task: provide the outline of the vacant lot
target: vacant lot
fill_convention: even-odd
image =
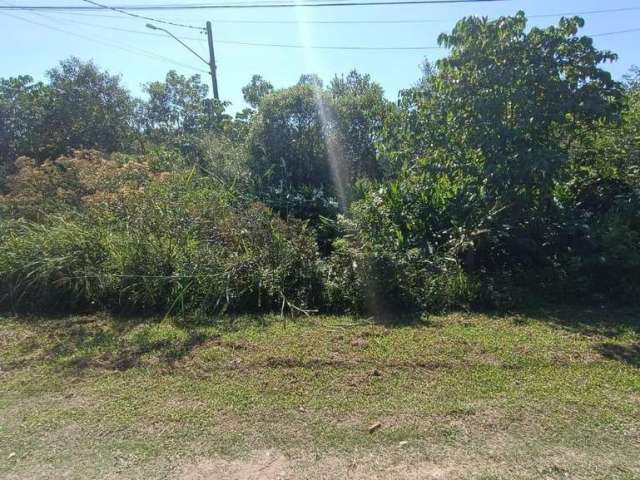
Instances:
[[[56,478],[299,479],[344,478],[483,479],[548,478],[595,479],[640,479],[640,315],[633,311],[593,311],[568,310],[509,316],[458,314],[430,317],[394,327],[346,317],[321,317],[283,321],[276,317],[226,319],[220,326],[197,325],[165,320],[130,321],[97,315],[58,319],[0,318],[0,478]]]

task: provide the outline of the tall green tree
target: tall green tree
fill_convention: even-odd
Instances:
[[[381,154],[386,164],[401,167],[400,176],[370,192],[357,211],[367,212],[365,226],[368,238],[381,239],[405,252],[415,247],[428,257],[439,251],[449,258],[458,258],[472,271],[494,272],[507,283],[516,271],[540,272],[536,268],[553,270],[554,261],[561,256],[572,235],[585,235],[574,230],[565,214],[567,207],[558,196],[559,186],[566,181],[565,173],[570,162],[569,148],[579,127],[586,128],[620,115],[621,87],[601,65],[616,59],[615,54],[597,49],[592,39],[578,34],[583,22],[580,18],[563,18],[557,26],[529,29],[524,13],[491,21],[485,18],[469,17],[458,22],[451,33],[440,36],[440,44],[450,49],[449,55],[438,62],[426,85],[411,90],[402,98],[397,111],[388,118],[383,137]]]
[[[286,191],[307,188],[332,191],[332,182],[323,122],[318,103],[317,93],[307,85],[298,85],[275,92],[262,100],[259,111],[252,124],[248,142],[250,151],[252,169],[259,189],[263,191],[272,190]]]
[[[38,156],[41,148],[44,147],[43,138],[44,131],[42,122],[51,92],[47,86],[40,82],[34,83],[31,76],[21,76],[13,78],[0,79],[0,187],[7,175],[12,172],[15,159],[20,155]]]
[[[517,207],[542,201],[550,194],[558,171],[567,158],[557,137],[563,127],[583,123],[590,124],[619,110],[620,86],[600,64],[617,59],[616,54],[596,49],[591,38],[577,35],[578,29],[585,24],[581,18],[563,18],[557,26],[527,30],[527,21],[523,11],[514,16],[491,21],[484,18],[470,17],[458,22],[451,34],[440,35],[439,43],[451,49],[450,55],[438,62],[438,72],[434,79],[435,101],[432,105],[435,124],[436,144],[451,151],[452,166],[464,169],[471,167],[482,180],[481,185],[488,194],[505,202],[515,202]]]
[[[253,109],[257,109],[262,98],[273,92],[274,89],[272,84],[259,75],[253,75],[250,83],[242,88],[243,98]]]
[[[299,79],[298,85],[303,85],[312,87],[318,89],[322,89],[324,85],[323,81],[318,75],[314,73],[308,74],[302,74]]]
[[[187,78],[172,70],[167,73],[164,82],[156,81],[143,86],[148,98],[139,105],[137,117],[140,130],[144,132],[146,138],[155,144],[164,144],[177,149],[189,157],[198,157],[200,139],[214,132],[219,134],[231,129],[231,135],[235,134],[231,124],[231,117],[225,113],[227,103],[207,98],[208,87],[197,74]],[[199,162],[200,158],[191,158]]]
[[[386,131],[387,148],[385,152],[397,164],[422,164],[421,172],[434,181],[443,176],[454,184],[462,185],[469,200],[486,204],[486,209],[495,207],[524,219],[535,211],[548,207],[560,172],[568,159],[566,144],[567,133],[577,125],[589,125],[620,112],[621,87],[601,65],[616,58],[616,54],[596,49],[591,38],[576,34],[584,22],[579,18],[563,18],[557,26],[527,29],[526,16],[521,12],[514,16],[490,21],[485,18],[469,17],[458,22],[451,34],[442,34],[439,39],[440,44],[450,49],[450,55],[437,62],[437,71],[430,79],[428,89],[412,93],[398,117],[393,118]]]
[[[11,166],[17,156],[26,155],[40,160],[58,156],[78,148],[95,148],[108,152],[128,150],[131,146],[134,132],[133,125],[134,101],[127,90],[122,86],[120,77],[101,70],[93,62],[84,62],[72,56],[47,72],[48,83],[35,82],[28,76],[0,80],[0,156],[3,174],[11,170]]]
[[[178,134],[193,133],[205,127],[210,119],[207,110],[207,100],[208,86],[202,82],[200,75],[194,75],[188,78],[171,69],[167,74],[164,82],[156,81],[144,85],[143,90],[148,96],[147,101],[142,105],[141,122],[146,131],[160,137]]]
[[[332,96],[335,109],[339,140],[342,144],[343,161],[348,177],[348,185],[352,186],[359,178],[378,178],[381,173],[380,165],[377,160],[377,151],[376,144],[383,126],[386,115],[390,107],[384,96],[382,87],[371,80],[370,76],[361,74],[354,70],[347,75],[337,76],[329,84],[328,93]]]
[[[55,156],[75,148],[94,148],[109,152],[127,150],[132,143],[134,102],[126,88],[122,86],[120,77],[101,70],[92,62],[84,62],[74,57],[61,62],[59,66],[50,70],[47,74],[49,81],[50,94],[46,96],[46,112],[42,119],[43,127],[46,132],[46,143],[42,146],[40,156]]]
[[[360,177],[377,178],[379,171],[376,160],[376,143],[388,105],[383,96],[383,89],[368,76],[353,71],[345,76],[336,76],[327,89],[322,89],[319,78],[314,75],[304,75],[298,85],[269,94],[262,99],[258,113],[253,120],[249,140],[252,169],[260,190],[285,192],[320,191],[333,197],[345,208],[350,200],[352,187]]]

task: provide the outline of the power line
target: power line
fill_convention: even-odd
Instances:
[[[591,37],[596,37],[611,36],[621,34],[640,32],[640,28],[635,28],[633,29],[621,30],[601,33],[589,35]]]
[[[297,20],[266,20],[216,19],[214,23],[247,24],[413,24],[436,23],[445,23],[456,22],[460,18],[451,18],[449,19],[394,19],[372,20],[305,20],[301,21]],[[608,9],[585,11],[527,15],[527,19],[563,17],[612,13],[635,11],[640,11],[640,7],[629,7],[625,8]]]
[[[621,8],[616,8],[595,10],[575,12],[568,12],[552,14],[544,14],[530,15],[526,18],[549,18],[561,16],[575,16],[596,14],[615,13],[631,11],[636,11],[640,10],[640,7],[623,7]]]
[[[473,3],[504,2],[510,0],[399,0],[395,1],[383,0],[353,1],[322,1],[315,2],[308,0],[304,3],[287,2],[265,3],[248,3],[209,4],[167,5],[138,5],[113,7],[99,4],[89,0],[81,0],[101,7],[67,6],[46,6],[42,5],[26,6],[0,7],[0,10],[28,10],[35,11],[39,10],[74,11],[90,11],[102,9],[110,9],[131,16],[136,16],[130,10],[151,10],[160,11],[183,10],[226,9],[271,8],[318,7],[364,6],[437,4],[452,4]],[[200,28],[190,25],[175,25],[190,28]],[[156,20],[149,17],[137,16],[149,20]]]
[[[442,49],[445,47],[435,46],[383,46],[379,47],[369,46],[348,46],[338,45],[334,46],[326,45],[311,45],[280,43],[270,43],[252,42],[228,40],[216,40],[216,42],[221,44],[236,45],[258,47],[274,47],[296,49],[305,49],[338,50],[360,50],[364,51],[369,50],[373,51],[398,50],[429,50]],[[165,38],[166,36],[162,34],[124,28],[106,26],[84,22],[73,21],[74,24],[83,25],[91,27],[136,34],[140,35],[161,37]],[[205,39],[196,37],[179,36],[178,38],[182,40],[187,40],[200,41]]]
[[[71,22],[75,25],[87,26],[93,28],[98,28],[106,30],[122,32],[135,34],[140,35],[167,38],[167,35],[158,33],[148,32],[149,31],[136,30],[129,28],[116,27],[81,21],[65,19],[66,22]],[[177,36],[182,40],[201,40],[204,38],[197,37]],[[31,13],[36,13],[34,12],[28,12]]]
[[[102,9],[112,10],[112,11],[132,17],[139,19],[147,20],[159,23],[178,27],[198,30],[202,31],[204,29],[201,27],[174,22],[145,16],[129,12],[118,7],[114,7],[98,3],[92,0],[82,0],[83,2],[88,3]]]
[[[230,45],[234,45],[256,47],[269,47],[278,48],[301,49],[338,50],[369,51],[413,51],[444,49],[444,47],[436,46],[388,46],[384,47],[366,46],[322,45],[310,45],[283,43],[269,43],[226,40],[217,40],[217,43]],[[165,35],[139,30],[118,27],[114,27],[93,23],[73,21],[74,24],[83,25],[94,28],[98,28],[147,36],[165,37]],[[635,32],[640,31],[640,29],[633,29],[593,34],[588,36],[595,37],[608,36]],[[179,36],[180,40],[201,41],[205,40],[200,37]],[[205,74],[206,72],[198,70]],[[166,59],[166,57],[161,58]]]
[[[436,23],[447,23],[458,21],[457,17],[448,19],[394,19],[372,20],[256,20],[234,19],[216,19],[214,23],[219,24],[349,24],[413,24]],[[627,7],[623,8],[618,8],[595,10],[526,15],[528,19],[545,18],[552,18],[566,16],[592,15],[636,11],[640,11],[640,7]],[[118,15],[107,15],[96,13],[88,12],[66,11],[55,11],[49,12],[55,14],[84,16],[100,18],[112,18],[110,19],[123,18]]]
[[[221,44],[244,46],[301,49],[338,50],[367,51],[418,51],[444,49],[439,46],[384,46],[380,47],[372,46],[326,45],[310,45],[283,43],[271,43],[225,40],[217,40]],[[132,53],[137,53],[147,57],[162,60],[203,73],[207,72],[173,60],[167,57],[143,50],[135,51],[130,48],[98,41],[95,37],[87,37],[51,26],[28,20],[22,17],[0,12],[15,18],[78,37],[100,43]],[[136,34],[140,35],[164,37],[164,35],[143,31],[102,25],[91,23],[74,21],[73,23],[91,27]],[[640,28],[592,34],[591,37],[598,37],[637,32]],[[625,10],[640,10],[640,8],[630,8],[623,9],[613,9],[593,11],[582,13],[600,13]],[[183,40],[190,40],[201,41],[203,38],[179,36]],[[551,14],[543,14],[536,17],[546,17]],[[40,13],[29,12],[47,18]],[[567,13],[557,15],[571,15]]]
[[[339,50],[374,51],[408,51],[412,50],[417,51],[445,49],[447,47],[435,46],[384,46],[380,47],[366,46],[350,46],[338,45],[334,46],[320,45],[289,44],[273,43],[247,42],[243,41],[217,40],[216,42],[222,44],[261,47],[273,47],[299,49]],[[613,35],[630,33],[635,32],[640,32],[639,28],[586,35],[584,36],[593,37],[611,36]]]
[[[207,74],[208,72],[174,60],[170,58],[151,52],[137,48],[125,46],[111,42],[102,40],[92,36],[86,36],[75,32],[71,32],[52,25],[45,24],[34,20],[29,19],[5,12],[0,12],[0,14],[32,24],[37,25],[52,30],[99,44],[114,48],[151,59],[158,60],[169,63],[201,73]]]
[[[381,47],[359,46],[335,46],[315,45],[293,44],[267,43],[236,41],[215,40],[217,43],[224,44],[247,46],[264,47],[272,47],[300,49],[341,50],[379,51],[418,50],[428,50],[443,49],[446,47],[434,46],[395,46]]]

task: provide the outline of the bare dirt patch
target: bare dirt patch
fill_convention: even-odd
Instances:
[[[269,450],[255,452],[247,458],[234,460],[214,459],[202,459],[182,467],[176,476],[177,480],[247,480],[251,479],[272,480],[281,480],[293,478],[289,461],[280,453]]]
[[[430,461],[420,461],[412,463],[393,463],[383,456],[371,455],[355,459],[338,456],[326,456],[315,460],[305,459],[289,459],[280,453],[270,450],[255,452],[247,458],[231,460],[213,459],[203,459],[179,468],[176,480],[294,480],[321,479],[382,480],[391,478],[401,480],[438,480],[452,477],[456,473],[456,469],[450,466],[439,465]]]

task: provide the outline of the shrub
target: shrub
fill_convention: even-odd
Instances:
[[[84,309],[91,306],[99,296],[103,286],[99,275],[101,266],[106,254],[101,247],[101,232],[90,226],[62,218],[51,219],[49,224],[40,224],[24,221],[4,221],[0,226],[3,230],[0,240],[0,307],[15,310],[44,310],[55,311]]]
[[[303,223],[294,221],[284,222],[263,205],[256,203],[235,209],[218,223],[213,232],[215,241],[203,242],[192,252],[188,249],[184,249],[183,261],[179,271],[181,275],[196,275],[185,288],[185,302],[198,309],[205,308],[220,310],[301,310],[311,308],[319,302],[321,285],[318,253],[314,239]]]
[[[343,228],[351,228],[345,236],[334,243],[335,249],[326,266],[327,295],[330,305],[356,312],[380,313],[417,310],[439,311],[457,308],[468,308],[478,301],[480,292],[479,283],[465,273],[458,262],[440,255],[429,255],[417,248],[402,250],[380,243],[365,240],[366,233],[343,219],[341,223]]]
[[[100,203],[110,203],[116,199],[117,194],[142,188],[150,182],[153,175],[145,160],[134,156],[116,155],[108,159],[98,151],[76,151],[73,155],[45,161],[41,163],[22,156],[17,162],[17,172],[9,177],[6,194],[0,197],[0,209],[7,217],[27,219],[38,222],[46,222],[49,215],[61,214],[65,215],[71,212],[85,212],[88,207]]]
[[[240,142],[231,140],[228,136],[218,133],[209,133],[200,136],[195,140],[193,156],[198,167],[207,175],[213,178],[221,184],[241,190],[245,190],[249,188],[251,180],[250,172],[248,166],[248,156],[245,145]]]
[[[26,220],[6,221],[0,237],[0,286],[3,306],[30,310],[51,308],[73,310],[95,305],[127,313],[151,313],[172,311],[213,313],[222,311],[305,310],[317,305],[321,296],[321,282],[317,247],[312,233],[302,221],[284,221],[263,204],[249,202],[213,179],[198,176],[196,171],[150,173],[145,163],[128,162],[107,174],[99,169],[108,161],[100,158],[85,159],[80,153],[71,159],[62,159],[39,167],[31,163],[23,167],[13,185],[31,185],[33,194],[27,195],[28,189],[11,190],[4,199],[15,216],[40,218],[42,223]],[[31,215],[48,188],[63,192],[46,216]],[[103,190],[96,179],[103,178]],[[93,164],[96,168],[85,167],[85,163]],[[55,175],[63,167],[64,175]]]

